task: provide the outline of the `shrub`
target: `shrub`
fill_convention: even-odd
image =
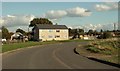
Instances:
[[[88,50],[95,53],[99,53],[101,51],[97,48],[95,47],[88,47],[87,50]]]
[[[112,37],[112,34],[109,32],[105,32],[99,36],[97,37],[100,39],[106,39]]]
[[[113,53],[110,51],[105,51],[101,52],[107,55],[111,55]]]

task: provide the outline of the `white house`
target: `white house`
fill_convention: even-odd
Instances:
[[[53,40],[68,40],[69,35],[68,37],[69,33],[68,35],[68,28],[64,25],[54,25],[44,24],[40,24],[38,25],[37,25],[33,28],[34,36],[33,35],[34,40],[48,41]]]
[[[11,36],[11,41],[16,39],[20,39],[18,40],[23,39],[23,34],[19,33],[21,32],[17,32],[12,35]]]

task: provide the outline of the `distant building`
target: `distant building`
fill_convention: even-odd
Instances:
[[[23,42],[28,41],[28,36],[21,34],[23,33],[17,32],[12,35],[11,36],[11,40],[9,40],[13,42],[22,41]]]
[[[2,42],[6,42],[7,40],[6,39],[2,39]]]
[[[52,40],[68,40],[68,34],[69,36],[68,32],[68,28],[64,25],[54,25],[42,24],[38,24],[40,25],[36,25],[33,29],[34,30],[32,30],[34,34],[33,38],[35,39],[33,40],[49,41]]]
[[[89,40],[93,40],[97,38],[94,36],[84,35],[80,35],[80,39]]]
[[[22,40],[23,38],[23,34],[19,33],[21,32],[17,32],[12,35],[11,36],[11,41],[14,40]]]

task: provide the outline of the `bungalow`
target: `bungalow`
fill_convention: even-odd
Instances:
[[[68,40],[68,28],[64,25],[55,25],[43,24],[39,24],[35,26],[32,31],[33,31],[33,35],[34,33],[33,38],[35,40],[45,41],[56,40]]]
[[[23,40],[23,34],[19,32],[17,32],[12,35],[11,36],[11,41],[14,40]]]

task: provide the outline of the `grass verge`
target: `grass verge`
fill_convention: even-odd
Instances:
[[[81,41],[88,41],[86,40],[76,39],[78,40],[67,40],[55,41],[51,41],[39,42],[35,42],[31,41],[25,42],[13,43],[9,43],[2,45],[2,53],[13,50],[17,49],[22,48],[33,46],[39,45],[50,44],[56,43],[60,43],[64,42],[62,43],[67,42],[71,42],[76,41],[74,42],[78,41],[76,42]]]
[[[52,41],[40,42],[34,42],[31,41],[27,42],[22,43],[24,42],[17,43],[13,43],[7,44],[2,45],[2,53],[13,50],[21,48],[30,47],[31,46],[40,45],[49,44],[56,43],[56,41]]]
[[[102,40],[104,39],[100,40],[91,41],[88,45],[77,47],[76,50],[77,52],[82,55],[87,57],[91,57],[99,59],[110,62],[118,64],[120,64],[119,62],[120,58],[119,54],[120,46],[120,41],[118,40],[108,39],[110,40],[106,39]]]

